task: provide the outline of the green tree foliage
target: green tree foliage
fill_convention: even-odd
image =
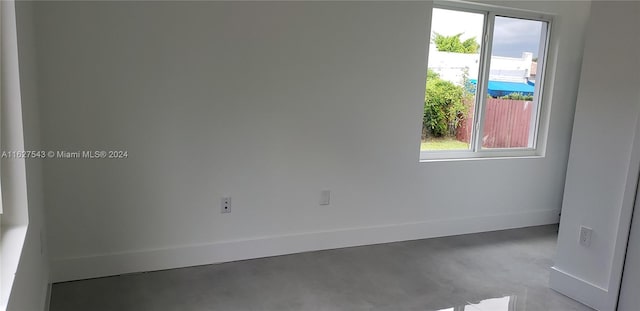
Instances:
[[[470,54],[474,54],[479,52],[480,46],[476,41],[475,37],[470,38],[462,42],[460,36],[464,33],[460,33],[452,36],[445,36],[438,33],[434,31],[433,37],[433,41],[436,45],[437,51],[460,53]]]
[[[456,128],[467,112],[468,106],[464,104],[465,92],[463,86],[458,86],[451,82],[441,79],[437,73],[429,69],[427,72],[427,79],[425,95],[424,116],[423,123],[424,131],[434,137],[442,137],[448,135],[450,126]]]

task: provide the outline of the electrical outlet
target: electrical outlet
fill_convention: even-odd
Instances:
[[[330,190],[325,190],[321,192],[319,203],[321,205],[329,205],[330,203]]]
[[[221,213],[231,213],[231,197],[223,197],[221,200]]]
[[[583,246],[588,247],[590,246],[592,233],[592,228],[584,227],[586,226],[582,226],[580,227],[579,244]]]

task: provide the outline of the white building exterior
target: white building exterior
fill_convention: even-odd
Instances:
[[[480,59],[480,54],[470,54],[446,52],[438,51],[434,44],[431,44],[428,59],[428,68],[439,74],[441,78],[452,82],[461,85],[465,70],[467,70],[469,79],[477,79],[478,75]],[[497,56],[492,56],[490,68],[490,80],[514,82],[525,82],[528,80],[535,80],[535,71],[532,75],[533,54],[530,52],[523,52],[522,57],[518,58]]]

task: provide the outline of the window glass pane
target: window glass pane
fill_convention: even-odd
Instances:
[[[472,133],[476,85],[471,81],[476,81],[478,77],[484,20],[484,14],[441,9],[435,8],[433,12],[431,29],[432,33],[429,49],[421,150],[425,151],[454,150],[469,150]]]
[[[533,148],[539,105],[539,88],[535,84],[542,80],[538,73],[543,60],[544,46],[546,35],[546,22],[496,16],[494,26],[492,47],[486,103],[484,109],[484,121],[482,133],[482,148]]]

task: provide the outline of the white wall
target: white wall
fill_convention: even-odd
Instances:
[[[48,256],[46,250],[46,234],[44,222],[42,179],[42,162],[35,160],[29,160],[24,162],[23,170],[26,169],[26,204],[28,204],[28,226],[23,246],[8,303],[7,310],[28,311],[45,310],[49,278]],[[19,114],[11,117],[17,120],[22,120],[24,146],[18,149],[31,150],[40,150],[40,133],[37,100],[37,91],[35,59],[35,44],[32,2],[16,2],[16,11],[18,42],[18,51],[20,75],[21,105],[22,119]],[[11,163],[16,160],[7,160]]]
[[[640,160],[637,120],[640,109],[640,58],[640,43],[637,32],[640,27],[640,3],[630,1],[620,2],[609,1],[593,3],[582,68],[581,79],[569,159],[555,267],[551,275],[551,287],[600,310],[613,310],[617,299],[623,260],[638,176],[638,164]],[[578,244],[579,229],[582,224],[593,229],[591,246],[587,248]]]
[[[557,14],[550,53],[558,60],[549,72],[555,73],[555,85],[547,89],[553,97],[547,153],[543,158],[418,163],[431,4],[427,2],[268,3],[236,2],[38,2],[36,20],[44,149],[65,150],[129,150],[128,160],[48,160],[45,164],[45,194],[54,281],[223,261],[301,251],[551,223],[556,222],[561,205],[583,39],[590,3],[521,2],[509,4]],[[233,196],[233,213],[225,215],[219,213],[219,198],[224,195]],[[332,190],[332,206],[317,206],[322,189]]]

